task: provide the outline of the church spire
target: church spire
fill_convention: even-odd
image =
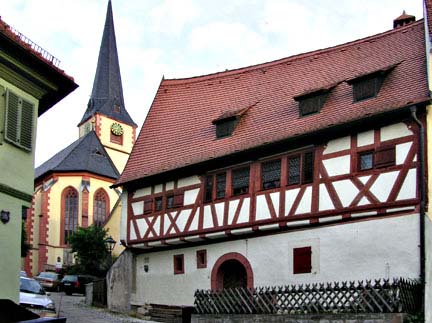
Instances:
[[[136,127],[136,125],[125,109],[120,70],[116,42],[111,0],[108,3],[105,24],[100,48],[97,66],[91,97],[88,103],[87,109],[80,123],[81,124],[97,113],[99,113],[122,122]]]

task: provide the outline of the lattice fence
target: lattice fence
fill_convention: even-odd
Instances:
[[[243,288],[225,289],[221,291],[199,290],[195,291],[195,311],[199,314],[298,314],[321,313],[389,313],[414,312],[419,309],[421,300],[421,287],[419,282],[406,279],[398,278],[391,281],[383,279],[376,280],[324,283],[271,287],[260,287],[252,289]]]

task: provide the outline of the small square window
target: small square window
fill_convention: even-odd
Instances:
[[[358,169],[362,171],[363,170],[367,170],[372,169],[374,164],[373,151],[367,151],[369,152],[364,152],[359,154],[358,163]]]
[[[178,255],[174,255],[173,259],[174,265],[174,274],[184,274],[184,255],[182,254]]]
[[[293,274],[311,273],[312,267],[312,250],[310,246],[306,246],[308,247],[294,248],[293,251]]]
[[[196,253],[197,268],[206,268],[207,266],[207,254],[206,250],[198,250]]]

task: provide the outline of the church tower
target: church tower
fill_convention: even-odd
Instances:
[[[91,96],[88,102],[87,109],[78,125],[80,138],[85,135],[93,129],[119,172],[121,173],[126,163],[135,141],[136,131],[137,126],[132,119],[125,108],[116,40],[111,1],[108,4],[105,23]]]

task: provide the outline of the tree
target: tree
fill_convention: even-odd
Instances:
[[[107,230],[97,226],[93,225],[86,228],[79,228],[69,237],[68,241],[71,246],[73,252],[75,252],[76,266],[75,271],[79,273],[100,276],[104,275],[109,268],[110,262],[110,255],[105,245],[105,240],[107,237]]]

